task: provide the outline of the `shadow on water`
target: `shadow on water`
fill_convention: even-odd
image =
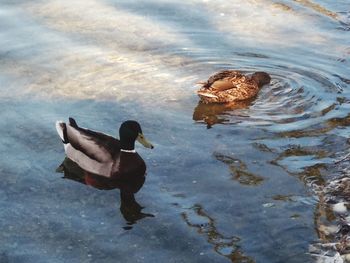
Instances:
[[[124,218],[129,226],[123,228],[126,230],[132,229],[131,225],[135,224],[137,221],[142,219],[146,217],[154,217],[154,215],[142,212],[143,207],[137,202],[135,198],[135,194],[141,189],[145,181],[145,177],[136,177],[132,179],[128,180],[112,180],[96,175],[84,170],[80,167],[73,161],[66,157],[62,163],[55,172],[64,173],[63,178],[71,180],[87,185],[92,186],[100,190],[107,190],[120,189],[120,210]]]

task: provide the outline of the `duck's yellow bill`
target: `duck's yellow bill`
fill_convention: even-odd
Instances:
[[[147,141],[143,134],[139,133],[138,138],[137,136],[137,141],[143,145],[144,147],[153,149],[154,147],[151,143]]]

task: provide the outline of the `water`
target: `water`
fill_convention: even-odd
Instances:
[[[321,229],[337,220],[331,211],[324,217],[325,208],[318,192],[327,182],[342,175],[341,167],[333,163],[348,153],[349,116],[350,20],[348,1],[309,0],[287,1],[258,0],[240,1],[138,1],[92,0],[2,1],[0,7],[0,68],[1,134],[0,187],[1,207],[0,262],[309,262],[317,260],[309,250],[315,244],[332,242],[332,235],[323,235]],[[121,122],[127,119],[136,119],[141,123],[144,133],[156,147],[153,151],[137,146],[137,150],[147,163],[148,170],[145,184],[135,197],[144,208],[142,212],[154,215],[129,224],[119,209],[120,201],[118,190],[102,191],[63,178],[56,170],[64,158],[63,148],[54,128],[54,121],[66,118],[73,115],[81,125],[115,135]],[[255,100],[232,108],[198,105],[195,83],[222,69],[233,68],[249,73],[259,70],[271,73],[272,85],[263,88]]]

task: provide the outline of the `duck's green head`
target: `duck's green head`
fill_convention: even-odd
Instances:
[[[129,150],[133,150],[135,141],[136,140],[141,143],[144,147],[153,149],[155,147],[149,142],[148,142],[142,132],[141,126],[140,125],[137,121],[129,120],[124,122],[123,122],[119,130],[120,140],[122,149]]]
[[[264,72],[256,72],[252,75],[252,79],[257,83],[259,88],[270,83],[271,79],[270,75],[268,73]]]

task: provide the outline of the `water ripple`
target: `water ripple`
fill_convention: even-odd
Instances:
[[[282,132],[305,129],[311,126],[322,123],[333,118],[346,116],[346,106],[343,110],[342,103],[343,93],[345,88],[349,85],[347,79],[336,74],[315,68],[299,65],[286,66],[287,61],[283,64],[278,64],[278,60],[270,59],[267,56],[258,54],[247,54],[248,57],[255,56],[253,57],[263,58],[263,63],[255,68],[251,68],[246,70],[248,74],[258,70],[263,70],[271,74],[272,79],[271,84],[262,88],[257,98],[240,108],[234,106],[230,109],[224,106],[221,111],[214,112],[217,116],[225,116],[228,123],[240,123],[240,125],[245,125],[264,126],[271,131],[278,132]],[[208,108],[213,106],[207,105]]]

